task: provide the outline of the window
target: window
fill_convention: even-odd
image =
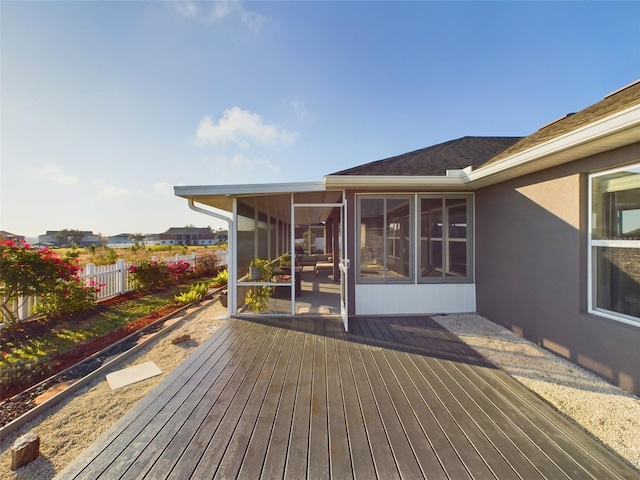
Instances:
[[[419,245],[419,269],[421,282],[432,283],[467,282],[471,281],[472,268],[471,255],[471,204],[470,197],[444,196],[425,196],[420,198],[419,203],[420,240]]]
[[[367,197],[359,197],[358,206],[358,219],[360,227],[358,233],[360,247],[358,265],[358,277],[360,281],[373,283],[406,282],[413,280],[413,219],[413,197],[403,196]]]
[[[589,312],[634,324],[640,324],[640,163],[623,168],[590,175],[590,193],[589,197],[591,211],[589,230],[589,275],[590,283]]]
[[[362,283],[405,283],[417,281],[421,283],[454,283],[471,282],[473,270],[472,253],[472,196],[458,194],[440,195],[358,195],[357,211],[358,215],[358,281]]]

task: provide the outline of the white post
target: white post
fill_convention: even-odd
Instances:
[[[180,256],[177,252],[174,257],[174,260],[176,263],[179,262],[180,258]]]
[[[125,266],[125,260],[119,259],[116,263],[117,272],[116,281],[116,289],[117,293],[122,294],[126,293],[126,278],[127,274]]]
[[[87,283],[87,279],[88,280],[94,277],[96,273],[96,265],[91,263],[87,264],[84,271],[84,275],[85,283]]]

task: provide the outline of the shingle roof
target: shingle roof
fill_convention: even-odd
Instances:
[[[334,175],[362,175],[385,176],[446,176],[446,170],[462,169],[469,166],[478,167],[508,148],[520,141],[522,137],[477,137],[467,136],[461,138],[400,155],[368,163],[331,174]]]
[[[640,103],[640,80],[609,95],[599,102],[577,113],[566,116],[557,121],[542,127],[536,132],[524,138],[514,145],[499,153],[484,165],[492,164],[533,147],[592,123]]]

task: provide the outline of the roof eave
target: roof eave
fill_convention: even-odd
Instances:
[[[465,188],[467,174],[453,176],[387,176],[365,175],[328,175],[324,177],[324,181],[328,189],[365,189],[369,188],[373,189],[414,188],[422,189],[426,187],[445,188]]]
[[[582,158],[638,142],[640,138],[640,105],[635,105],[610,116],[572,131],[492,164],[480,167],[476,170],[468,174],[467,180],[473,189],[487,186],[520,176],[546,169]]]

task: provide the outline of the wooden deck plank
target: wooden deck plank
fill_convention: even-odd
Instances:
[[[440,350],[431,350],[420,344],[419,353],[411,351],[416,341],[412,328],[393,329],[399,335],[396,339],[399,345],[407,345],[409,351],[405,352],[406,358],[404,365],[408,374],[416,385],[424,401],[431,409],[442,426],[459,457],[472,477],[485,478],[495,478],[494,473],[486,462],[484,457],[475,449],[480,437],[477,431],[470,427],[463,419],[459,419],[452,408],[453,401],[440,380],[434,372],[423,364],[423,360],[427,362],[440,360],[442,356],[449,359],[453,353],[446,349]]]
[[[314,337],[313,333],[315,325],[312,320],[306,320],[302,359],[295,395],[295,401],[287,452],[284,474],[283,478],[295,480],[306,477],[308,461],[309,435],[309,427],[311,404],[311,382],[313,370]]]
[[[325,322],[316,320],[314,333],[313,370],[311,384],[311,398],[309,432],[308,465],[307,472],[308,478],[329,478],[329,458],[327,398],[327,375],[325,362],[326,356],[326,339]]]
[[[248,454],[247,449],[254,432],[261,411],[276,375],[276,386],[281,386],[279,379],[284,369],[278,367],[283,356],[288,356],[292,343],[292,335],[288,329],[278,329],[278,335],[274,337],[271,351],[264,364],[235,429],[220,463],[216,476],[220,478],[237,478],[239,470],[242,464],[238,459],[247,458]],[[251,458],[254,455],[252,451]]]
[[[448,478],[462,479],[471,478],[468,471],[448,436],[445,428],[429,404],[425,400],[422,393],[415,384],[414,379],[409,375],[405,363],[409,361],[407,354],[397,348],[385,348],[388,362],[395,375],[402,383],[403,391],[410,406],[417,418],[417,422],[421,427],[422,431],[427,435],[427,441],[431,446]],[[376,322],[376,326],[381,330],[388,328],[383,322]],[[392,333],[387,329],[387,336]]]
[[[352,468],[346,417],[345,416],[345,407],[344,390],[341,380],[337,343],[344,342],[344,332],[341,325],[336,322],[326,322],[326,329],[327,335],[325,347],[325,360],[327,403],[329,460],[330,469],[329,478],[338,480],[342,479],[347,480],[354,477]]]
[[[392,349],[384,348],[380,346],[389,340],[388,333],[380,329],[377,322],[366,322],[361,328],[368,330],[368,334],[374,339],[380,348],[372,351],[380,377],[384,383],[399,418],[402,424],[413,452],[422,472],[423,476],[433,479],[446,479],[447,475],[426,431],[419,420],[419,416],[407,397],[406,390],[410,388],[410,385],[405,384],[408,380],[398,363],[398,359],[394,354]],[[466,471],[459,471],[459,475],[465,475]],[[393,365],[400,370],[394,370]]]
[[[436,479],[501,478],[607,478],[640,480],[638,473],[517,382],[427,317],[376,317],[351,319],[352,330],[345,334],[339,319],[264,318],[232,319],[87,451],[63,472],[58,478],[196,478],[324,478],[343,479],[432,478]]]
[[[166,471],[169,478],[188,478],[196,467],[198,461],[219,425],[233,395],[239,386],[239,382],[243,377],[255,358],[254,352],[262,345],[265,339],[260,334],[260,330],[256,324],[255,337],[240,351],[232,358],[227,369],[225,369],[213,383],[204,397],[194,400],[192,406],[200,412],[194,422],[181,428],[189,438],[188,442],[181,445],[176,443],[176,448],[167,453],[165,461],[169,462],[167,470],[163,469],[163,462],[157,462],[153,469],[160,476]],[[152,471],[151,476],[155,475]]]
[[[298,327],[295,331],[294,346],[277,408],[273,425],[270,434],[269,441],[262,472],[260,478],[283,478],[285,469],[288,446],[291,434],[291,428],[296,398],[296,392],[303,360],[303,353],[306,333],[305,329],[310,327],[309,322],[301,320]]]
[[[295,319],[291,324],[291,330],[287,332],[287,336],[283,345],[282,352],[273,375],[264,401],[262,405],[238,473],[237,478],[251,480],[259,478],[262,472],[277,411],[282,398],[288,371],[291,366],[296,336],[296,332],[299,322]]]
[[[529,421],[523,418],[516,422],[504,415],[504,411],[515,409],[517,411],[519,407],[499,396],[493,388],[482,391],[479,386],[487,381],[478,374],[483,371],[490,372],[491,376],[504,374],[500,370],[494,369],[479,368],[462,362],[448,362],[440,368],[446,368],[447,373],[451,379],[450,385],[457,391],[460,398],[466,398],[466,403],[474,403],[482,410],[482,415],[470,414],[475,418],[491,422],[511,444],[500,443],[499,448],[509,459],[512,466],[524,478],[532,478],[536,475],[540,475],[544,478],[564,478],[567,474],[553,461],[545,453],[534,441],[535,435],[531,435],[532,426]],[[494,440],[499,436],[495,435]]]
[[[553,458],[552,461],[565,471],[569,477],[573,478],[577,476],[585,478],[615,478],[622,479],[629,478],[631,470],[602,445],[590,437],[570,420],[557,412],[521,385],[513,385],[512,379],[502,372],[493,372],[494,382],[486,379],[477,385],[477,389],[487,395],[497,395],[496,402],[499,406],[500,412],[510,420],[517,423],[544,453],[551,449],[562,451],[567,458]],[[584,462],[585,456],[592,457],[592,462]],[[508,386],[503,383],[506,379]],[[523,394],[522,398],[517,392]]]
[[[471,387],[482,393],[473,395],[474,401],[480,402],[491,412],[489,416],[494,422],[506,418],[523,434],[523,438],[518,440],[518,446],[546,478],[558,478],[562,475],[572,478],[578,477],[605,478],[624,478],[629,471],[625,468],[619,469],[620,463],[610,460],[610,456],[603,446],[596,444],[568,419],[554,410],[530,391],[500,370],[475,368],[460,362],[453,362],[446,371],[453,380],[460,377],[455,372],[465,373]],[[594,455],[594,461],[587,464],[579,460],[594,453],[594,449],[605,455]],[[540,407],[530,415],[523,415],[528,411],[527,406],[535,409],[532,404]],[[560,454],[551,459],[545,452],[550,450]],[[500,393],[501,388],[508,384],[509,388],[506,392]],[[580,447],[585,441],[589,447]],[[509,436],[514,439],[515,434],[511,432]],[[498,405],[491,406],[494,400]],[[520,391],[519,395],[515,394],[515,390]],[[511,413],[507,418],[505,412]]]
[[[130,465],[119,458],[131,443],[140,448],[146,445],[142,442],[134,443],[143,431],[155,431],[164,424],[163,420],[182,404],[205,377],[209,370],[200,368],[204,362],[211,361],[215,362],[226,355],[235,348],[240,349],[243,343],[249,339],[254,327],[250,325],[234,325],[224,330],[223,335],[199,349],[193,355],[194,359],[175,371],[161,382],[149,395],[119,422],[120,428],[115,427],[106,437],[102,451],[98,459],[92,458],[81,470],[69,472],[68,478],[96,478],[108,470],[114,472],[125,470]],[[224,363],[218,366],[220,370],[224,369]]]
[[[183,446],[187,444],[198,429],[217,398],[215,392],[220,389],[220,384],[228,380],[236,369],[242,356],[238,356],[238,352],[246,351],[246,342],[258,339],[257,331],[250,335],[238,335],[236,341],[230,344],[230,348],[217,356],[211,356],[208,361],[201,364],[200,370],[206,372],[202,380],[191,392],[186,400],[180,404],[172,401],[175,410],[159,431],[148,429],[143,430],[137,438],[136,445],[141,444],[145,447],[143,451],[128,448],[124,449],[119,459],[119,463],[130,464],[127,474],[136,477],[141,477],[150,470],[164,472],[170,471],[176,461]],[[105,472],[111,475],[115,475],[117,466],[116,462]],[[167,408],[167,414],[171,411]]]
[[[355,383],[354,372],[350,362],[347,347],[349,341],[345,333],[343,341],[339,339],[336,343],[336,350],[340,379],[343,395],[345,420],[347,429],[347,438],[352,465],[353,477],[360,480],[368,480],[376,478],[376,471],[365,423],[364,413],[362,409]]]
[[[399,479],[400,475],[397,468],[389,439],[377,407],[373,391],[366,374],[366,367],[362,359],[358,342],[349,341],[346,343],[349,362],[352,370],[357,396],[364,421],[365,428],[377,478],[386,479]],[[346,337],[349,339],[355,337],[353,333]],[[354,322],[353,330],[358,329]]]
[[[414,448],[408,438],[407,426],[401,422],[398,412],[398,408],[392,399],[389,387],[394,378],[384,379],[381,374],[376,359],[381,353],[381,349],[376,346],[375,341],[372,341],[373,345],[366,345],[362,343],[358,346],[363,363],[366,367],[365,372],[372,390],[374,399],[381,416],[381,420],[387,433],[397,467],[401,478],[419,478],[424,477],[425,473],[419,464]],[[362,331],[364,335],[373,340],[372,336],[366,322],[361,322],[356,327]],[[421,439],[425,443],[426,439]]]
[[[466,415],[485,435],[513,470],[523,478],[531,479],[544,477],[551,478],[561,478],[562,472],[556,468],[544,468],[542,472],[531,463],[531,454],[537,459],[537,464],[546,467],[548,462],[535,446],[531,444],[527,445],[526,439],[515,425],[507,422],[500,422],[500,413],[493,405],[480,395],[471,396],[467,393],[474,390],[474,379],[455,374],[458,368],[474,368],[463,362],[469,357],[465,355],[460,357],[460,361],[443,360],[431,364],[430,368],[436,369],[437,374],[445,383],[452,396]],[[426,342],[437,348],[439,343],[449,338],[437,338],[441,335],[437,333]]]
[[[251,361],[246,363],[244,368],[225,389],[212,411],[221,411],[217,415],[208,417],[203,426],[203,431],[208,433],[209,440],[195,469],[191,475],[195,478],[208,478],[217,470],[231,439],[235,433],[241,416],[245,411],[247,404],[268,361],[274,362],[279,349],[274,348],[278,337],[284,333],[281,329],[265,328],[261,325],[263,341],[259,348],[253,349]]]

